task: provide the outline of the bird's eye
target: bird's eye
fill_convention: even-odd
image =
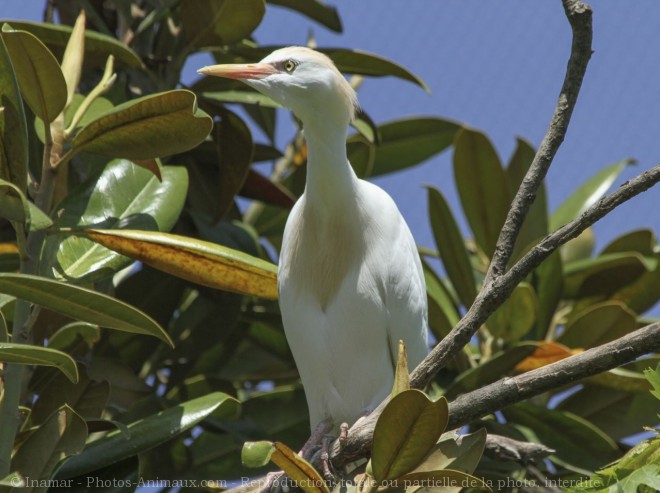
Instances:
[[[293,60],[288,59],[284,62],[283,66],[286,71],[286,72],[291,73],[296,69],[297,63]]]

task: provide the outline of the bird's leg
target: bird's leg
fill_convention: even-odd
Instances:
[[[332,421],[329,419],[325,419],[318,424],[312,433],[310,437],[303,446],[299,453],[299,455],[307,460],[309,460],[313,454],[315,449],[318,447],[326,433],[329,432],[332,427]]]
[[[322,439],[322,447],[320,459],[321,461],[322,473],[325,480],[334,483],[335,479],[330,467],[329,452],[330,445],[334,437],[326,435]]]

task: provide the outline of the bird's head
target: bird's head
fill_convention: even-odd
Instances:
[[[303,47],[289,47],[276,50],[259,62],[251,64],[227,64],[207,66],[197,71],[202,74],[241,80],[260,92],[268,96],[276,102],[293,111],[304,123],[317,119],[322,115],[326,117],[334,116],[338,119],[345,119],[347,123],[353,119],[357,102],[355,91],[327,56],[311,49]]]

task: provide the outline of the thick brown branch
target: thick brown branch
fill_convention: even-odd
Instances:
[[[617,367],[648,353],[660,351],[660,322],[649,325],[616,340],[535,370],[510,378],[505,378],[494,383],[460,396],[449,405],[450,415],[448,427],[452,429],[461,426],[495,411],[542,393]]]

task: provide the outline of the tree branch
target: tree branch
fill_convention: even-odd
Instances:
[[[461,395],[449,405],[450,414],[448,428],[453,429],[467,424],[476,419],[526,399],[619,366],[645,354],[660,351],[660,321],[639,329],[616,340],[529,372],[513,377],[503,379],[471,392]]]

